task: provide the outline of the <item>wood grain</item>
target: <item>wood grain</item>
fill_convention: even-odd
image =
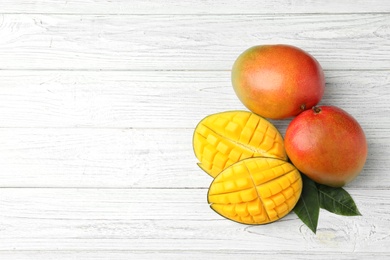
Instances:
[[[89,260],[104,259],[126,260],[131,259],[152,259],[157,257],[160,259],[180,260],[184,258],[189,259],[204,259],[211,256],[215,259],[219,260],[243,258],[254,259],[260,256],[268,259],[279,260],[283,260],[293,258],[297,260],[308,259],[322,259],[325,255],[332,259],[347,260],[354,260],[358,259],[371,260],[386,259],[390,257],[390,254],[383,252],[377,253],[354,252],[344,252],[341,254],[338,252],[306,252],[303,254],[299,254],[290,251],[274,253],[276,251],[252,250],[234,250],[226,249],[220,250],[216,249],[206,250],[185,248],[181,250],[132,250],[71,250],[67,251],[61,250],[42,250],[36,251],[30,250],[8,251],[0,251],[0,257],[7,259],[29,260],[34,259],[60,260],[77,259]]]
[[[364,14],[320,15],[316,14],[282,15],[132,15],[125,16],[95,15],[3,14],[0,21],[1,44],[0,49],[0,69],[13,70],[17,69],[50,70],[56,69],[71,70],[230,70],[234,61],[242,51],[254,45],[277,43],[291,44],[302,48],[314,55],[325,69],[369,69],[389,69],[390,37],[390,16],[386,14]]]
[[[230,1],[227,5],[226,1],[220,0],[202,0],[191,1],[187,0],[183,1],[167,0],[163,1],[141,0],[118,0],[114,1],[106,0],[61,1],[51,0],[20,0],[16,1],[8,0],[2,0],[2,13],[33,13],[92,14],[98,13],[103,14],[187,14],[231,14],[238,13],[242,14],[277,13],[342,13],[351,12],[355,13],[390,12],[390,5],[388,1],[376,0],[352,0],[330,1],[320,0],[315,1],[303,0],[299,1],[283,0],[274,1],[270,0],[257,1],[245,0]]]
[[[193,128],[206,115],[228,110],[246,109],[237,98],[231,85],[230,71],[74,71],[30,71],[0,71],[0,127],[7,128],[40,127],[63,128],[75,127],[100,128]],[[385,136],[390,122],[388,101],[390,97],[390,78],[389,73],[382,71],[338,71],[330,70],[325,72],[327,85],[321,104],[339,106],[355,117],[371,135]],[[283,132],[290,120],[273,121]]]
[[[0,162],[3,168],[0,174],[0,182],[2,187],[115,187],[119,188],[140,187],[203,187],[208,186],[211,178],[196,165],[197,162],[192,149],[192,130],[164,129],[151,130],[147,129],[130,129],[126,130],[104,129],[4,129],[0,130],[1,135],[0,149],[1,153]]]
[[[386,246],[390,241],[388,233],[390,197],[388,190],[374,190],[354,189],[350,191],[363,215],[359,217],[342,217],[323,211],[317,234],[313,235],[293,213],[272,225],[248,226],[232,222],[224,219],[210,209],[205,200],[207,190],[193,189],[39,189],[0,189],[1,212],[0,217],[2,240],[0,251],[15,250],[19,251],[30,250],[37,251],[58,250],[86,251],[97,250],[126,250],[140,253],[157,251],[169,254],[177,250],[178,254],[195,250],[201,253],[216,254],[242,251],[253,254],[271,254],[276,243],[280,252],[299,252],[304,251],[313,254],[332,252],[359,253],[368,250],[373,253],[388,254]]]
[[[3,0],[0,7],[0,259],[240,259],[389,259],[390,228],[390,174],[390,122],[388,101],[390,97],[390,2],[380,0],[302,1],[280,0],[197,1],[110,0]],[[275,224],[260,226],[246,226],[224,219],[209,208],[206,197],[211,178],[199,168],[192,150],[192,135],[195,126],[204,116],[226,110],[245,109],[235,96],[230,81],[231,66],[238,55],[249,46],[270,43],[284,43],[298,46],[313,54],[324,68],[327,82],[325,95],[320,104],[340,106],[354,116],[365,130],[369,146],[369,156],[363,172],[355,181],[345,187],[354,199],[362,215],[358,217],[342,217],[321,210],[318,231],[315,235],[292,213]],[[290,120],[273,121],[283,135]]]

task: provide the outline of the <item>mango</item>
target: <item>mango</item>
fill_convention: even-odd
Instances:
[[[317,60],[307,52],[295,46],[279,44],[273,45],[264,45],[254,46],[241,53],[233,64],[231,75],[232,83],[235,92],[243,104],[251,111],[263,117],[273,119],[281,119],[293,117],[319,103],[323,95],[325,87],[325,79],[323,69]]]
[[[302,181],[301,176],[297,169],[291,164],[280,159],[256,157],[242,160],[227,168],[215,177],[209,188],[208,195],[208,202],[213,210],[228,219],[244,224],[264,224],[273,222],[287,215],[295,206],[300,196],[302,189]]]
[[[208,116],[201,120],[194,130],[193,141],[194,152],[199,161],[198,165],[206,172],[213,177],[217,176],[223,170],[235,163],[246,158],[257,157],[266,157],[287,160],[287,156],[284,147],[284,142],[282,137],[278,130],[267,120],[253,113],[245,111],[227,111]]]
[[[335,106],[318,106],[303,112],[292,120],[287,128],[285,138],[285,145],[286,151],[292,163],[304,174],[316,182],[325,185],[335,187],[341,187],[350,182],[358,176],[364,167],[367,158],[368,150],[367,141],[363,130],[359,123],[352,116],[342,109]]]

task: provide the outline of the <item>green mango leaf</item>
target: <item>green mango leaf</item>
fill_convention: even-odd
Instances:
[[[307,177],[301,173],[303,184],[302,192],[299,200],[294,208],[295,213],[302,221],[307,226],[315,233],[316,233],[319,215],[320,208],[319,195],[316,183]]]
[[[336,214],[346,216],[357,216],[361,215],[354,201],[348,192],[342,188],[338,188],[330,187],[325,185],[317,184],[318,192],[319,190],[320,207],[329,211]]]

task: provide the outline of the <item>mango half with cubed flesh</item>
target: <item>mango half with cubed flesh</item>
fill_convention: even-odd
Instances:
[[[209,188],[208,195],[208,201],[212,209],[224,217],[237,222],[245,224],[266,224],[277,220],[287,215],[295,206],[301,194],[302,188],[302,180],[299,171],[291,164],[282,160],[271,158],[261,158],[251,158],[240,161],[227,168],[215,177]]]
[[[287,156],[285,151],[283,138],[275,126],[265,119],[253,113],[245,111],[227,111],[208,116],[201,120],[194,131],[193,144],[195,154],[199,161],[198,165],[211,176],[215,177],[222,171],[233,164],[241,160],[253,157],[261,157],[278,158],[283,160],[287,160]]]

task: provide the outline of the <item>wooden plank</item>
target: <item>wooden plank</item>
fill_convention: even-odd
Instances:
[[[6,14],[1,17],[0,33],[2,37],[0,48],[0,69],[16,70],[23,69],[40,69],[51,70],[55,69],[76,70],[230,70],[234,61],[241,52],[254,45],[278,43],[292,44],[302,48],[314,55],[326,70],[342,69],[346,70],[353,69],[389,69],[388,63],[390,50],[390,16],[386,14],[360,14],[320,15],[316,14],[278,15],[120,15],[76,15]]]
[[[270,0],[255,1],[247,0],[240,0],[227,3],[223,0],[183,1],[168,0],[164,1],[138,0],[118,0],[114,1],[104,0],[63,1],[47,0],[20,0],[16,1],[8,0],[3,0],[1,6],[1,13],[64,13],[75,14],[73,13],[93,14],[97,13],[102,14],[216,14],[234,14],[284,13],[346,13],[351,12],[355,13],[390,12],[390,5],[388,1],[376,0],[372,1],[362,0],[345,0],[328,2],[324,0],[310,1],[306,0],[302,1],[280,0],[276,1]]]
[[[355,256],[365,252],[381,255],[389,255],[390,229],[390,198],[388,190],[349,189],[363,215],[358,217],[347,217],[339,216],[322,211],[316,236],[292,213],[281,220],[269,225],[251,226],[239,224],[222,218],[210,209],[205,200],[206,190],[200,189],[0,189],[0,223],[1,230],[0,251],[43,251],[60,250],[77,252],[94,250],[109,251],[125,250],[141,253],[146,252],[185,253],[189,251],[199,251],[213,255],[213,249],[217,256],[222,252],[242,252],[267,255],[277,251],[294,254],[304,251],[313,254],[332,252],[354,253]]]
[[[350,252],[344,252],[341,254],[337,252],[326,252],[326,256],[323,252],[303,252],[305,253],[294,251],[287,252],[256,250],[234,250],[224,249],[223,251],[218,249],[204,250],[200,249],[192,250],[188,248],[180,250],[163,250],[159,249],[155,250],[92,250],[78,251],[74,250],[66,251],[62,250],[34,251],[29,250],[17,251],[0,251],[0,257],[3,259],[8,259],[29,260],[33,259],[58,260],[81,259],[86,260],[101,260],[111,259],[120,260],[137,259],[141,260],[146,259],[168,259],[172,260],[193,259],[205,259],[209,257],[218,260],[244,258],[254,259],[260,256],[267,259],[280,260],[290,259],[290,258],[302,260],[303,259],[322,259],[327,256],[331,259],[346,260],[352,260],[361,259],[370,260],[387,259],[390,257],[390,253]]]
[[[209,185],[211,178],[196,165],[196,160],[192,148],[192,130],[162,129],[151,130],[146,129],[37,129],[25,128],[27,129],[0,129],[0,137],[0,163],[2,167],[0,182],[2,187],[158,187],[165,188],[178,186],[183,187],[205,187]]]
[[[72,127],[113,128],[194,128],[201,119],[210,114],[228,110],[246,109],[237,98],[231,85],[229,71],[106,71],[99,72],[90,71],[0,71],[0,127],[6,128],[31,127],[44,127],[65,128]],[[390,123],[388,101],[390,97],[390,78],[386,71],[325,71],[327,86],[321,104],[340,106],[352,114],[373,136],[375,131],[389,130]],[[282,121],[273,121],[283,132],[290,120]]]
[[[0,71],[0,127],[103,127],[128,128],[195,127],[198,121],[209,113],[231,109],[244,109],[235,95],[230,82],[230,72],[226,72],[158,71],[99,72],[83,71]]]
[[[212,179],[196,165],[197,161],[193,152],[192,145],[193,129],[171,129],[167,128],[157,129],[127,129],[49,128],[45,129],[25,128],[6,128],[0,130],[0,164],[2,168],[0,172],[0,179],[1,187],[69,187],[156,188],[208,188]],[[372,127],[365,130],[369,145],[369,154],[364,170],[357,179],[348,185],[348,187],[373,189],[389,187],[390,179],[388,172],[390,165],[390,129],[377,129]]]

